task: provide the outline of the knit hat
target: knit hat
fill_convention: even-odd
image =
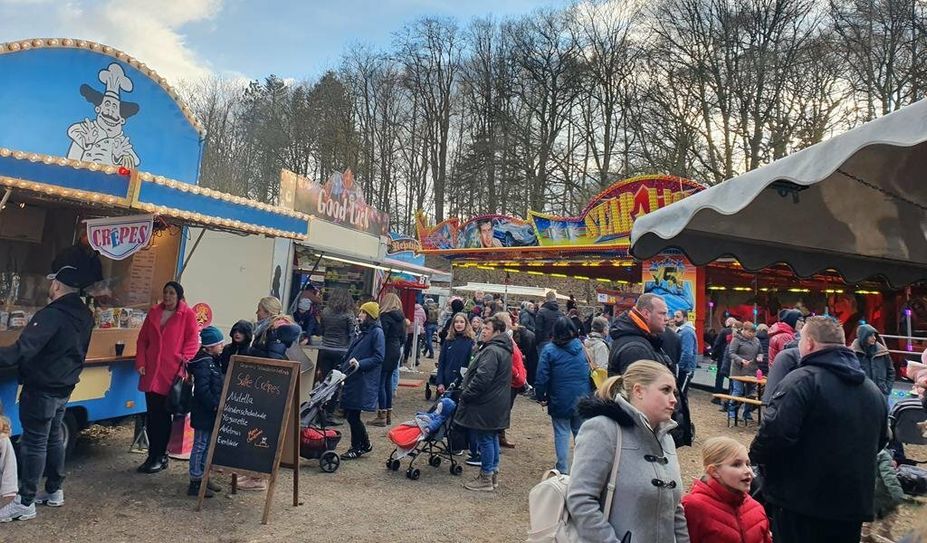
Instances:
[[[207,326],[200,331],[200,336],[202,347],[211,347],[217,345],[222,344],[224,338],[222,332],[214,326]]]
[[[370,301],[361,305],[360,310],[362,311],[374,319],[378,319],[380,312],[380,305],[376,302]]]
[[[789,325],[793,329],[795,329],[798,320],[804,317],[801,312],[795,309],[791,309],[783,312],[780,318],[781,321]]]

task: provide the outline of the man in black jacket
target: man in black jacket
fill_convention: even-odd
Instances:
[[[675,364],[663,349],[663,336],[668,318],[668,309],[664,300],[658,294],[646,293],[640,296],[633,308],[616,318],[610,332],[613,341],[610,349],[608,371],[609,376],[623,374],[629,365],[640,360],[652,360],[663,363],[675,372]]]
[[[879,388],[866,378],[854,353],[845,346],[845,335],[840,324],[828,317],[813,317],[806,320],[799,345],[802,357],[799,367],[787,375],[776,388],[750,450],[751,461],[761,466],[764,477],[763,491],[770,513],[773,538],[777,543],[825,542],[830,543],[859,542],[862,521],[872,520],[877,454],[887,442],[887,407]]]
[[[556,296],[556,292],[551,290],[547,292],[545,302],[537,312],[535,319],[535,326],[534,330],[536,343],[539,356],[546,344],[551,341],[554,323],[561,317],[564,316],[559,307]]]
[[[62,424],[66,405],[80,375],[90,340],[93,323],[93,317],[78,295],[83,276],[74,266],[64,266],[48,277],[51,282],[49,289],[50,303],[31,319],[15,344],[0,349],[0,367],[17,366],[22,389],[19,399],[19,415],[22,428],[20,447],[21,478],[18,499],[0,509],[0,522],[14,519],[27,520],[36,517],[35,501],[54,506],[63,505],[64,498],[61,486],[64,477],[65,445],[63,441]],[[36,492],[43,471],[46,478],[44,491]]]

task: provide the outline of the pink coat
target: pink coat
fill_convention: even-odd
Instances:
[[[170,317],[162,329],[160,324],[164,309],[163,303],[155,306],[149,311],[140,331],[137,342],[136,369],[145,368],[145,375],[140,376],[138,389],[166,396],[176,376],[181,373],[181,364],[193,358],[200,346],[199,329],[193,310],[187,306],[185,302],[179,300],[176,312]]]

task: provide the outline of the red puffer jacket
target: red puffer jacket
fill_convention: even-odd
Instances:
[[[795,330],[788,324],[782,321],[773,324],[769,331],[768,363],[770,367],[774,364],[775,358],[785,347],[789,343],[795,338]]]
[[[772,543],[769,522],[762,505],[747,494],[732,491],[713,479],[707,481],[697,480],[691,491],[682,499],[691,543]]]

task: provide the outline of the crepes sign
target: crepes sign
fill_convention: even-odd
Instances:
[[[147,247],[151,239],[153,228],[153,215],[136,215],[130,216],[86,220],[88,240],[92,248],[104,256],[113,260],[122,260]]]

